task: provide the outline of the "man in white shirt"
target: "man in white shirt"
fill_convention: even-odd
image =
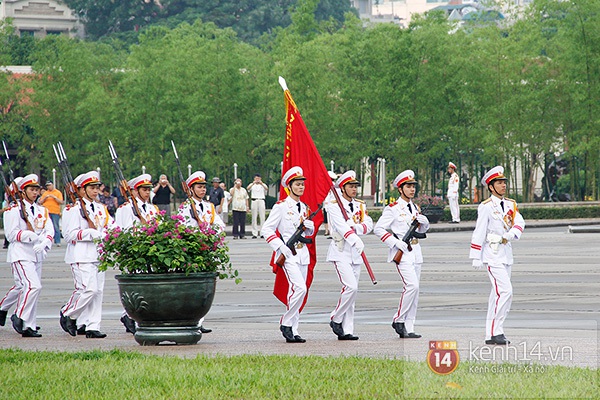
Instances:
[[[256,174],[252,183],[249,184],[247,188],[250,197],[252,201],[251,203],[252,221],[252,238],[263,237],[261,233],[261,227],[264,223],[265,217],[265,201],[268,190],[268,186],[263,182],[260,174]],[[260,224],[259,221],[259,216],[260,218]]]

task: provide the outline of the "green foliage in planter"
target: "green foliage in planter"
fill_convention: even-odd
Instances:
[[[123,230],[118,227],[110,230],[99,244],[100,256],[99,270],[105,270],[109,267],[118,268],[123,274],[191,273],[200,272],[218,272],[221,278],[234,278],[239,282],[237,270],[232,270],[227,246],[225,242],[225,232],[219,232],[216,226],[204,223],[197,227],[191,227],[184,224],[184,217],[177,215],[167,217],[162,213],[145,225],[135,225],[129,229]]]

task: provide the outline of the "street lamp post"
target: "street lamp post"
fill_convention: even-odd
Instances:
[[[233,164],[234,170],[234,179],[235,181],[238,177],[237,172],[238,164],[236,163]]]
[[[334,172],[334,167],[335,163],[334,160],[331,160],[330,163],[330,171],[333,172]]]
[[[52,181],[54,184],[57,189],[58,187],[56,179],[56,170],[54,167],[52,170]]]

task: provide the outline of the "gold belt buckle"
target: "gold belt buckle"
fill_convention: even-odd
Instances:
[[[296,243],[295,246],[296,249],[300,249],[304,247],[304,244],[302,243]]]
[[[411,238],[411,245],[415,245],[419,243],[419,240],[417,238],[413,238],[412,240]]]

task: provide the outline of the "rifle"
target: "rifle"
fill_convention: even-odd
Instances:
[[[348,215],[345,209],[342,204],[341,199],[339,194],[335,188],[335,187],[332,181],[330,191],[332,192],[341,211],[342,215],[346,221],[349,219]],[[370,265],[364,252],[364,250],[361,255],[363,262],[371,280],[374,285],[378,283],[374,275],[374,273]]]
[[[9,197],[12,197],[15,202],[19,204],[20,208],[19,212],[22,220],[25,221],[28,230],[35,232],[35,231],[28,218],[27,217],[22,195],[19,189],[14,181],[14,174],[12,169],[9,163],[10,159],[5,142],[2,142],[6,157],[6,163],[9,168],[9,178],[13,187],[12,194],[8,186],[3,170],[3,166],[0,161],[0,165],[2,172],[2,178],[5,189],[9,195]]]
[[[147,221],[143,217],[140,211],[136,200],[132,193],[126,180],[125,179],[121,169],[117,154],[111,141],[109,139],[109,150],[113,164],[117,179],[119,182],[119,188],[123,197],[127,200],[131,199],[131,201],[133,208],[133,212],[134,216],[138,218],[143,225],[147,224]]]
[[[83,200],[72,177],[65,152],[61,142],[57,142],[56,148],[53,144],[54,151],[57,158],[58,166],[61,171],[62,180],[66,191],[73,204],[75,204],[79,199],[81,217],[85,219],[88,223],[89,228],[97,229],[94,223],[90,218],[88,214]]]
[[[411,243],[412,239],[423,239],[427,237],[426,233],[420,233],[415,230],[421,225],[416,218],[412,222],[409,229],[405,234],[402,239],[403,242],[407,244],[408,251],[412,251]],[[403,254],[403,250],[398,250],[393,259],[396,264],[400,264]],[[428,209],[431,203],[429,203],[426,209],[422,213]]]
[[[203,221],[201,220],[196,208],[195,203],[193,199],[192,194],[185,181],[181,168],[180,162],[176,148],[174,143],[171,139],[171,142],[176,162],[181,183],[183,191],[187,196],[190,202],[190,207],[192,216],[197,222],[199,227]]]
[[[302,221],[294,233],[288,240],[285,244],[292,252],[293,256],[297,254],[295,247],[295,244],[299,242],[304,244],[308,244],[313,242],[312,238],[307,238],[301,235],[306,229]],[[284,255],[280,253],[280,255],[276,261],[276,265],[283,268],[286,259]],[[323,203],[321,203],[314,212],[309,215],[308,220],[312,220],[316,214],[323,208]]]

